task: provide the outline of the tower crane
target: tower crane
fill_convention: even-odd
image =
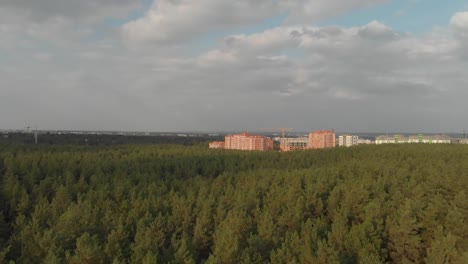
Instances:
[[[34,141],[37,146],[38,143],[38,130],[36,125],[35,128],[35,129],[31,131],[32,127],[30,126],[26,126],[25,128],[27,133],[31,133],[32,132],[34,136]]]
[[[286,137],[285,136],[286,131],[291,131],[294,129],[292,128],[285,128],[281,127],[283,128],[264,128],[263,130],[271,131],[275,130],[276,131],[281,131],[282,135],[282,138]]]

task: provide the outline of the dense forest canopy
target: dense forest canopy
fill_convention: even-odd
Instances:
[[[468,147],[460,145],[400,145],[366,146],[286,153],[209,150],[204,143],[191,146],[163,145],[71,146],[0,146],[0,263],[149,263],[468,263]]]
[[[103,134],[97,134],[83,133],[79,134],[73,133],[59,133],[42,132],[38,133],[37,142],[40,145],[84,145],[93,146],[131,144],[170,144],[191,145],[208,141],[225,139],[223,135],[210,136],[206,134],[194,134],[179,136],[177,134],[167,135],[145,135],[143,132],[138,135]],[[0,144],[21,144],[30,145],[35,144],[35,137],[33,132],[29,133],[18,132],[0,133]]]

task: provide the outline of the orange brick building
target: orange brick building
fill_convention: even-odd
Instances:
[[[256,135],[251,135],[248,133],[240,133],[242,134],[230,135],[225,136],[225,142],[224,149],[243,150],[250,150],[265,151],[273,149],[273,142],[271,139],[264,136]]]
[[[316,131],[309,134],[309,139],[308,148],[311,149],[315,149],[332,148],[336,147],[336,136],[334,131],[328,130],[318,130],[320,131]]]
[[[209,148],[212,149],[224,149],[225,147],[225,142],[223,141],[216,141],[209,143]]]

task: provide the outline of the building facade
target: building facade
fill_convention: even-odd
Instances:
[[[330,130],[318,130],[320,131],[316,131],[309,134],[308,143],[308,148],[311,149],[315,149],[332,148],[336,147],[336,136],[334,131]]]
[[[390,144],[411,143],[415,143],[436,144],[448,144],[452,143],[452,141],[450,137],[443,135],[436,135],[426,136],[422,134],[418,134],[420,135],[403,136],[405,135],[383,136],[378,136],[376,139],[376,144]]]
[[[280,150],[283,151],[289,151],[300,150],[304,150],[308,148],[308,141],[309,141],[307,137],[302,137],[304,138],[284,138],[280,139]]]
[[[452,144],[468,144],[468,139],[464,138],[452,138],[451,141]]]
[[[373,141],[369,139],[365,139],[359,138],[358,141],[358,145],[365,145],[374,144],[374,141]]]
[[[209,143],[209,148],[212,149],[224,149],[225,147],[225,142],[223,141],[216,141]]]
[[[359,137],[356,135],[342,135],[338,137],[338,146],[344,147],[348,147],[355,146],[359,144]]]
[[[248,133],[240,133],[242,134],[228,135],[225,138],[225,142],[224,147],[225,149],[240,150],[250,150],[265,151],[273,149],[273,142],[271,139],[264,136],[256,135],[251,135]]]

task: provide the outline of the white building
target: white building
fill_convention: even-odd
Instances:
[[[451,140],[452,144],[468,144],[468,139],[464,138],[454,138]]]
[[[359,137],[355,135],[340,135],[338,139],[338,145],[341,146],[345,147],[349,147],[353,146],[358,145],[359,139]]]
[[[451,138],[447,136],[443,135],[439,135],[427,136],[420,134],[418,135],[409,136],[407,137],[402,135],[386,136],[380,136],[376,138],[376,144],[388,144],[409,143],[415,143],[438,144],[450,144],[451,142]]]
[[[393,136],[380,136],[376,137],[375,143],[378,145],[383,144],[391,144],[404,143],[408,143],[401,139],[405,137],[402,135],[395,135]]]
[[[358,141],[358,145],[365,145],[374,144],[374,142],[372,140],[368,139],[363,139],[359,138]]]

